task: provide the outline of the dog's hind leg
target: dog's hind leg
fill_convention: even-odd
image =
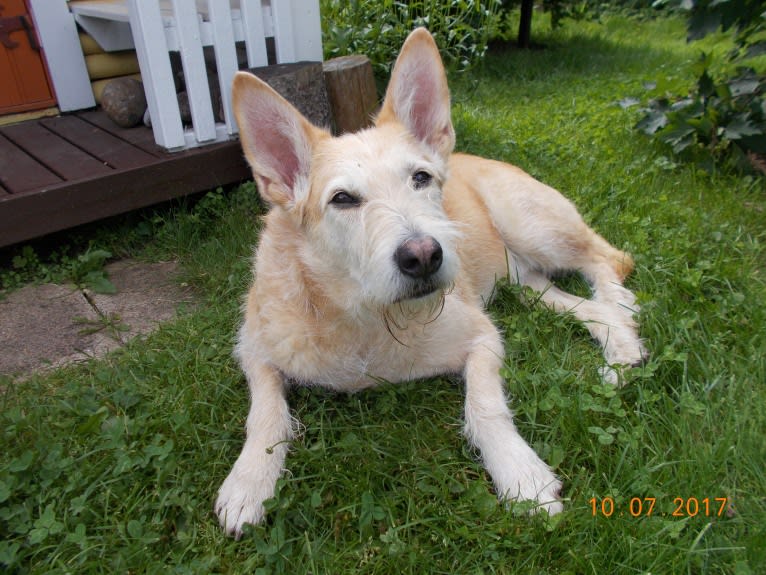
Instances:
[[[293,435],[291,418],[285,396],[285,389],[281,374],[275,369],[240,354],[251,392],[251,405],[246,424],[246,440],[241,453],[228,476],[220,488],[214,508],[221,525],[228,534],[241,537],[244,524],[257,524],[264,515],[263,502],[273,496],[277,480],[283,469],[289,442]]]
[[[540,272],[529,271],[518,278],[520,282],[538,292],[541,301],[553,310],[564,313],[571,313],[584,324],[594,339],[598,341],[602,348],[607,367],[601,370],[602,375],[607,382],[615,384],[619,383],[619,366],[635,366],[643,362],[646,353],[637,333],[637,327],[630,311],[620,303],[581,298],[568,293],[553,285],[547,277]],[[631,296],[629,290],[623,290]]]
[[[558,312],[571,312],[586,325],[593,337],[601,344],[608,366],[641,364],[646,353],[637,334],[637,326],[633,317],[637,310],[634,295],[621,284],[633,267],[632,257],[611,245],[585,223],[574,205],[556,190],[540,182],[513,166],[488,160],[474,159],[481,166],[480,177],[474,184],[508,250],[512,267],[508,272],[511,280],[527,285],[541,294],[541,301]],[[551,284],[550,278],[554,273],[568,271],[580,271],[592,286],[592,299],[580,298],[567,293]],[[619,378],[615,370],[609,367],[602,372],[607,381],[617,383]]]
[[[479,335],[472,340],[465,368],[466,393],[465,406],[465,433],[470,442],[479,449],[484,465],[492,478],[498,495],[501,499],[529,500],[538,502],[538,509],[545,509],[551,514],[560,512],[564,507],[559,499],[561,483],[549,468],[519,434],[514,424],[503,389],[503,381],[499,374],[502,366],[504,351],[499,334],[488,318],[476,309],[476,317],[471,321],[478,330]]]

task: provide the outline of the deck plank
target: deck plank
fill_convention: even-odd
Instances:
[[[10,193],[19,193],[59,183],[63,180],[27,154],[2,135],[2,130],[0,130],[0,180],[4,188]]]
[[[152,163],[158,161],[156,157],[147,153],[134,145],[107,132],[73,115],[42,119],[41,124],[46,128],[71,142],[77,142],[78,146],[96,158],[116,169],[128,169]]]
[[[169,154],[166,150],[156,144],[152,130],[142,125],[131,128],[123,128],[115,124],[110,118],[100,111],[87,111],[77,113],[78,117],[85,121],[118,138],[130,143],[143,151],[156,157],[165,157]]]
[[[252,175],[237,140],[170,153],[154,143],[152,130],[142,126],[130,129],[119,128],[101,110],[81,112],[57,118],[31,121],[0,128],[0,247],[6,246],[171,199],[251,179]],[[59,174],[45,166],[55,166]]]
[[[38,122],[30,122],[5,127],[0,130],[2,134],[51,171],[66,180],[80,179],[108,174],[112,169],[96,158],[54,133],[46,129]]]
[[[63,182],[55,186],[6,197],[0,195],[0,246],[8,245],[182,196],[250,179],[251,173],[243,157],[238,140],[199,148],[178,154],[168,154],[164,161],[126,170],[112,170],[109,174],[78,181]]]

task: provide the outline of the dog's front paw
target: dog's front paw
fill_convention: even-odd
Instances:
[[[563,485],[550,468],[534,451],[529,445],[517,436],[507,443],[502,465],[487,465],[499,497],[505,500],[530,501],[538,503],[530,511],[534,513],[544,509],[551,515],[563,511],[563,505],[560,500],[560,493]],[[502,460],[491,457],[496,464]],[[485,456],[485,463],[490,463]]]
[[[639,338],[630,333],[628,338],[623,338],[624,342],[622,346],[613,345],[608,358],[608,364],[599,369],[599,373],[604,383],[611,384],[617,386],[622,386],[625,382],[624,377],[627,370],[645,365],[649,357],[649,353]]]
[[[265,513],[263,502],[274,495],[273,485],[270,489],[264,489],[263,485],[259,485],[257,479],[238,472],[235,466],[220,488],[214,508],[221,526],[227,534],[239,539],[242,535],[244,524],[256,524],[261,521]]]
[[[514,473],[514,478],[508,484],[496,485],[502,499],[509,500],[537,502],[535,506],[529,511],[535,514],[541,510],[546,510],[550,516],[563,511],[563,505],[560,499],[560,494],[562,487],[562,482],[557,478],[546,464],[540,460],[539,465],[529,466],[519,466]]]

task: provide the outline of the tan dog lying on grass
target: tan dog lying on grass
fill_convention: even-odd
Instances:
[[[445,72],[435,42],[425,29],[415,30],[408,38],[397,61],[375,128],[335,138],[313,125],[267,85],[248,73],[238,73],[234,82],[234,103],[243,148],[262,196],[271,206],[257,251],[254,274],[236,354],[247,377],[252,401],[246,425],[247,437],[241,454],[219,492],[215,510],[226,532],[240,536],[244,524],[262,521],[265,501],[273,495],[295,429],[285,397],[287,384],[320,385],[339,391],[355,392],[383,381],[395,382],[459,372],[465,377],[465,435],[479,451],[500,498],[535,501],[549,513],[561,512],[560,481],[516,431],[499,372],[505,358],[501,336],[484,310],[498,278],[505,277],[538,291],[543,302],[557,311],[574,313],[604,349],[606,379],[617,383],[619,366],[640,364],[644,353],[633,318],[635,297],[621,283],[632,268],[632,258],[609,244],[584,223],[574,206],[559,193],[511,165],[452,152],[455,141]],[[567,270],[579,270],[593,287],[592,299],[577,298],[550,284],[550,274]]]

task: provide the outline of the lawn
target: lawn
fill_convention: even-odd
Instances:
[[[577,322],[520,300],[514,286],[502,285],[490,311],[505,334],[507,351],[504,374],[519,430],[565,481],[565,512],[554,517],[527,516],[521,508],[498,505],[488,477],[461,436],[462,382],[448,378],[392,385],[349,396],[312,389],[292,390],[289,401],[302,426],[266,521],[237,542],[223,536],[211,509],[215,494],[241,447],[248,400],[245,382],[231,356],[240,303],[248,284],[251,247],[257,239],[259,205],[253,185],[210,194],[194,206],[167,208],[132,218],[122,250],[115,236],[93,235],[114,253],[181,260],[186,281],[197,288],[202,305],[108,358],[17,381],[0,380],[0,563],[9,573],[283,573],[446,574],[763,573],[766,568],[766,334],[764,264],[766,189],[763,178],[708,173],[680,161],[633,129],[641,112],[617,104],[627,98],[648,98],[647,83],[681,93],[695,82],[690,66],[702,49],[726,51],[726,37],[713,35],[701,45],[686,45],[681,19],[636,20],[612,15],[599,23],[573,23],[556,32],[536,31],[546,50],[494,50],[482,67],[451,76],[458,149],[513,162],[570,196],[595,230],[636,257],[636,270],[626,283],[639,296],[641,332],[652,355],[646,367],[632,371],[621,390],[599,383],[600,352]],[[584,289],[577,277],[561,279],[572,290]]]

